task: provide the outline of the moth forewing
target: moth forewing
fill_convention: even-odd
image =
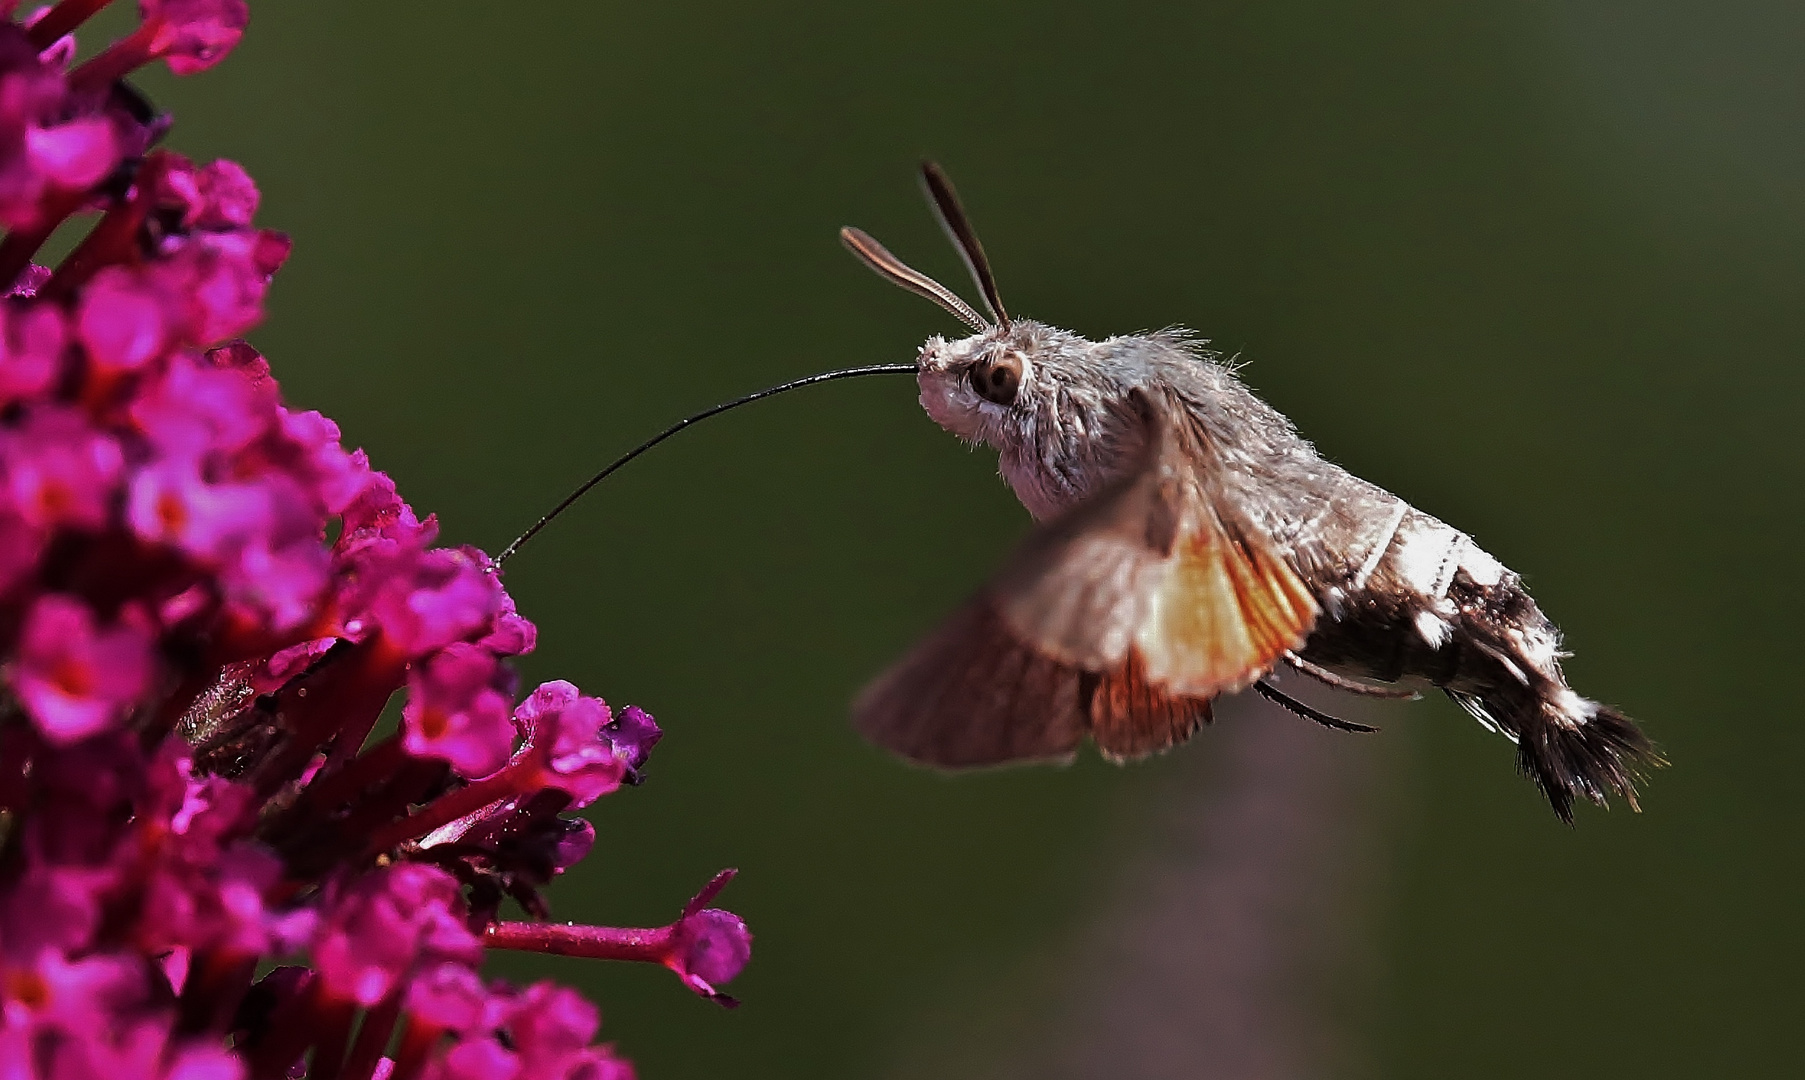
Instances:
[[[1008,627],[988,593],[973,598],[862,692],[854,706],[855,726],[873,742],[910,760],[942,768],[968,768],[1013,762],[1070,758],[1086,730],[1078,669],[1057,662],[1018,639]]]
[[[1146,622],[1159,585],[1168,572],[1165,561],[1135,541],[1106,531],[1059,537],[1059,542],[1018,558],[1006,568],[993,588],[1009,628],[1023,640],[1056,661],[1084,670],[1100,670],[1122,663]]]
[[[1021,639],[1060,662],[1085,670],[1105,670],[1123,662],[1147,619],[1155,593],[1168,573],[1172,530],[1164,523],[1176,520],[1177,510],[1168,504],[1170,491],[1162,482],[1163,460],[1157,430],[1149,430],[1140,442],[1140,454],[1121,475],[1088,500],[1035,530],[1013,553],[989,585],[1009,626]],[[1139,422],[1150,425],[1155,421],[1149,416]]]
[[[1087,675],[1081,686],[1090,734],[1099,751],[1110,760],[1125,761],[1162,751],[1188,739],[1198,728],[1212,720],[1211,699],[1175,695],[1150,680],[1138,654],[1130,652],[1127,661],[1107,673]]]
[[[949,684],[970,689],[966,655],[1015,657],[1025,649],[1040,663],[1080,674],[1076,703],[1100,748],[1114,757],[1135,756],[1179,742],[1209,718],[1208,700],[1251,684],[1302,643],[1316,615],[1316,606],[1272,544],[1246,524],[1184,451],[1189,418],[1174,414],[1174,406],[1137,394],[1132,401],[1139,453],[1122,475],[1067,513],[1036,529],[974,600],[860,700],[860,726],[885,744],[937,742],[934,752],[944,758],[956,741],[950,734],[923,741],[914,727],[877,718],[896,711],[916,715],[892,700],[901,693],[942,702]],[[955,702],[951,710],[983,713],[987,723],[1042,724],[1031,710]],[[1001,614],[995,625],[973,615],[974,610]],[[974,640],[980,631],[1002,637],[1001,643]],[[963,673],[952,676],[935,664],[955,664]],[[986,745],[1008,742],[992,731]],[[1224,516],[1237,521],[1232,539]],[[979,698],[995,697],[987,684]],[[960,653],[947,642],[963,639]]]
[[[1306,640],[1318,610],[1294,572],[1263,542],[1234,544],[1222,529],[1206,524],[1184,538],[1169,565],[1167,577],[1154,597],[1152,615],[1136,636],[1151,678],[1176,693],[1209,697],[1246,688]]]

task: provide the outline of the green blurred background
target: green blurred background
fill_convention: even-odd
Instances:
[[[592,468],[682,413],[759,386],[832,366],[902,360],[949,319],[856,266],[833,240],[838,225],[859,223],[915,264],[966,287],[914,187],[915,159],[935,155],[960,183],[1013,309],[1095,336],[1184,322],[1250,363],[1245,377],[1338,461],[1464,528],[1525,576],[1569,636],[1575,684],[1641,718],[1674,762],[1646,788],[1645,814],[1585,812],[1566,830],[1512,772],[1512,752],[1439,699],[1387,708],[1352,788],[1311,811],[1339,827],[1360,817],[1359,896],[1336,925],[1343,1004],[1319,1009],[1337,1035],[1286,1074],[1437,1077],[1798,1076],[1805,888],[1795,770],[1805,746],[1795,683],[1800,402],[1805,400],[1805,9],[1788,0],[1369,5],[1282,2],[373,4],[256,2],[246,44],[214,73],[144,85],[178,120],[172,147],[245,162],[265,191],[262,221],[297,240],[257,335],[293,401],[328,412],[453,540],[497,549]],[[509,585],[542,637],[524,672],[651,708],[668,729],[647,785],[596,806],[597,853],[552,892],[559,917],[630,924],[662,923],[720,866],[744,871],[723,898],[758,934],[737,1013],[713,1009],[661,971],[563,962],[503,967],[580,984],[604,1006],[605,1029],[650,1077],[977,1076],[1085,1033],[1062,1009],[1090,970],[1064,959],[1108,914],[1152,820],[1205,811],[1228,723],[1151,766],[1009,772],[949,781],[903,768],[861,745],[844,722],[851,693],[978,580],[1026,524],[986,454],[968,454],[924,419],[903,379],[808,390],[690,432],[604,487],[509,565]],[[1206,1055],[1103,1075],[1259,1075]],[[1185,993],[1147,986],[1183,1024]],[[1299,723],[1249,708],[1247,725]]]

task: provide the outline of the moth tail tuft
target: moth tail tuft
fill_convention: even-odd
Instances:
[[[1572,824],[1574,798],[1581,797],[1605,807],[1611,794],[1620,798],[1633,810],[1639,811],[1636,783],[1647,771],[1665,764],[1655,747],[1634,721],[1611,707],[1584,699],[1563,688],[1552,700],[1544,699],[1538,708],[1512,717],[1518,740],[1518,768],[1537,783],[1562,821]]]

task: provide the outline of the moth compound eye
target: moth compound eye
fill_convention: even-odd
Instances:
[[[990,402],[1003,406],[1011,405],[1017,396],[1022,374],[1022,364],[1019,358],[1012,355],[1005,356],[980,362],[971,368],[969,377],[973,390],[981,397]]]

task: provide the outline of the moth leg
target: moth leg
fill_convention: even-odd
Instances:
[[[1346,721],[1316,709],[1284,693],[1261,678],[1253,684],[1253,688],[1263,696],[1298,716],[1335,730],[1359,733],[1374,733],[1380,730],[1376,727]]]
[[[1299,672],[1339,690],[1364,696],[1404,700],[1418,700],[1421,695],[1413,690],[1397,687],[1379,686],[1344,676],[1306,660],[1294,653],[1288,653],[1284,658],[1287,664]]]

